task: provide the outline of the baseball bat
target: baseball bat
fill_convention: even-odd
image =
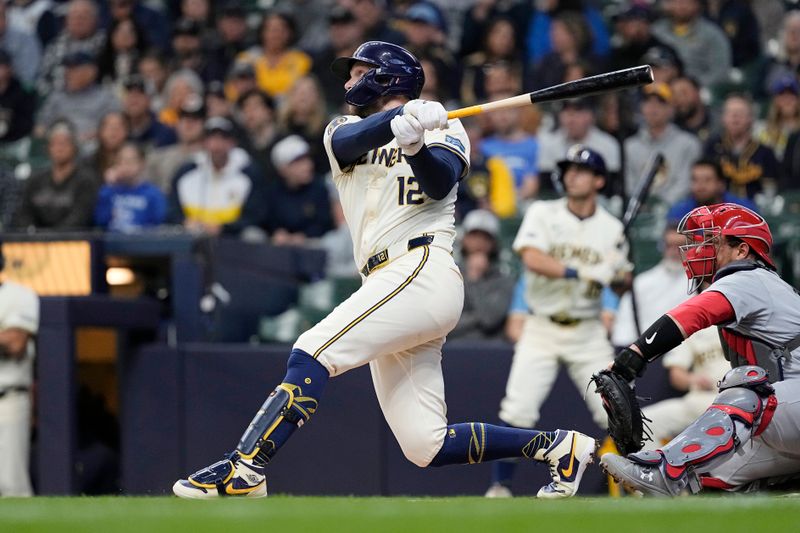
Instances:
[[[629,247],[629,259],[633,261],[634,245],[628,235],[630,227],[635,220],[642,206],[646,199],[656,175],[662,167],[664,163],[664,157],[662,153],[657,153],[648,166],[647,172],[642,180],[640,180],[633,194],[630,198],[622,220],[624,234],[628,237]],[[634,286],[632,283],[630,288],[633,319],[637,335],[641,335],[642,331],[638,313],[637,299]]]
[[[636,67],[604,73],[567,82],[520,95],[482,104],[465,107],[448,112],[448,119],[462,118],[500,109],[514,108],[537,103],[548,102],[590,96],[596,94],[650,84],[653,80],[651,65],[642,65]]]
[[[664,157],[662,153],[657,153],[650,162],[647,172],[642,180],[640,180],[634,192],[630,198],[624,214],[622,220],[624,232],[627,234],[629,227],[635,220],[648,194],[656,175],[664,163]]]

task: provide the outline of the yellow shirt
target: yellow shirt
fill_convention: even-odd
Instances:
[[[290,49],[274,64],[270,64],[264,55],[253,51],[242,52],[236,61],[244,61],[252,63],[256,74],[256,81],[259,88],[274,97],[282,95],[291,88],[295,81],[310,71],[312,64],[312,58],[300,50]]]

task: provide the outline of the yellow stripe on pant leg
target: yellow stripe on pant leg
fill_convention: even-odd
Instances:
[[[427,244],[424,248],[423,258],[412,274],[396,289],[358,317],[352,321],[321,347],[312,355],[316,360],[322,352],[329,347],[351,329],[398,294],[416,278],[427,261],[429,254],[429,247]]]

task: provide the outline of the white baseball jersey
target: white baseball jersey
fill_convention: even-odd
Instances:
[[[35,292],[25,286],[5,280],[0,286],[0,330],[18,328],[28,332],[32,335],[37,334],[39,322],[39,299]],[[16,360],[0,357],[0,390],[14,386],[30,386],[32,381],[33,369],[34,347],[33,342],[29,341],[26,354],[22,359]]]
[[[567,209],[567,198],[557,200],[536,202],[529,207],[512,247],[518,254],[525,248],[536,248],[557,259],[566,266],[577,270],[583,267],[606,268],[613,272],[631,269],[627,259],[627,244],[624,239],[622,223],[598,205],[593,215],[582,220]],[[583,319],[596,318],[601,310],[601,291],[587,281],[574,279],[554,279],[526,270],[526,302],[535,314],[544,315],[566,314],[571,317]]]
[[[351,232],[356,265],[360,269],[371,256],[396,243],[401,243],[425,233],[435,234],[434,245],[452,251],[455,236],[454,217],[457,187],[453,187],[446,197],[438,201],[430,198],[422,191],[410,165],[405,159],[395,139],[383,146],[369,151],[354,164],[342,169],[333,154],[331,144],[334,131],[342,125],[363,120],[357,116],[348,115],[336,118],[327,127],[324,136],[324,145],[330,161],[333,180],[337,188],[344,215]],[[427,146],[444,148],[456,154],[465,164],[464,174],[468,171],[470,146],[468,137],[459,120],[450,120],[446,130],[426,131],[424,139]]]

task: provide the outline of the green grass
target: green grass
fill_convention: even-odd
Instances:
[[[471,497],[447,498],[371,498],[274,496],[264,500],[183,501],[176,498],[104,497],[9,499],[0,501],[0,532],[132,532],[139,533],[184,531],[195,532],[258,532],[315,533],[333,531],[405,532],[432,531],[439,533],[460,533],[470,531],[493,533],[524,531],[558,533],[570,531],[613,532],[669,532],[700,531],[704,533],[746,531],[754,533],[800,531],[800,497],[795,496],[743,496],[682,498],[671,500],[627,498],[576,498],[564,501],[543,501],[527,498],[493,500]]]

